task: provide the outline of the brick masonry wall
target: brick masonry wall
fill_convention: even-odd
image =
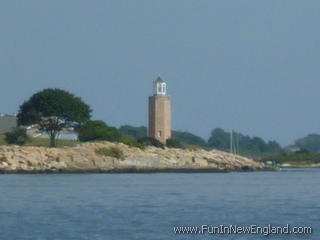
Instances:
[[[171,137],[171,100],[169,96],[163,95],[155,95],[149,97],[149,136],[159,140],[160,141],[164,143],[165,143],[167,139]]]

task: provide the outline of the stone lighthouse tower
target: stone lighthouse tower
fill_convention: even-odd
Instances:
[[[149,136],[158,140],[165,143],[167,139],[171,137],[171,101],[170,97],[166,95],[166,83],[159,76],[154,82],[154,95],[149,97],[149,121],[148,132]]]

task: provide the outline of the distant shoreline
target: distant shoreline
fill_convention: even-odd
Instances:
[[[298,168],[296,169],[303,168],[320,168],[320,166],[306,166],[292,165],[292,166],[278,167],[282,169],[291,168]]]

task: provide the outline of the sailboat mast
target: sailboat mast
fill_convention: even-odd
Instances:
[[[233,130],[231,130],[230,135],[230,152],[232,155],[233,151]]]
[[[240,155],[239,141],[239,132],[237,135],[237,142],[236,146],[237,150],[237,154]]]

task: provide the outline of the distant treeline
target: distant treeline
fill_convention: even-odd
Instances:
[[[266,141],[259,137],[255,136],[251,137],[247,135],[237,132],[232,133],[234,147],[237,154],[250,157],[257,160],[265,162],[269,161],[279,163],[277,164],[289,163],[293,165],[307,166],[311,164],[315,164],[320,163],[320,135],[316,134],[311,134],[305,137],[297,139],[293,144],[287,147],[283,147],[276,141]],[[230,143],[231,133],[220,128],[216,128],[211,131],[210,137],[206,140],[201,137],[189,132],[183,131],[172,131],[172,140],[181,145],[188,148],[193,148],[216,149],[224,151],[230,151]],[[126,136],[129,136],[137,140],[147,137],[147,129],[145,126],[137,127],[125,125],[119,128],[120,133]]]
[[[305,137],[297,139],[292,146],[289,147],[294,148],[299,148],[296,150],[306,150],[310,152],[320,152],[320,135],[318,134],[310,134]]]
[[[295,166],[307,166],[311,164],[319,164],[320,162],[320,153],[316,152],[309,152],[308,150],[302,149],[303,150],[298,150],[294,152],[291,152],[285,151],[281,153],[275,154],[264,155],[260,160],[264,162],[270,161],[271,162],[275,162],[279,164],[281,164],[288,163]]]
[[[184,131],[172,131],[172,138],[186,145],[204,148],[211,148],[218,149],[224,151],[229,151],[230,147],[230,133],[220,128],[216,128],[212,131],[208,141],[192,133]],[[259,137],[251,137],[240,133],[234,132],[233,134],[234,140],[234,144],[239,154],[252,156],[270,153],[278,153],[282,151],[280,144],[275,141],[265,141]],[[139,127],[136,127],[128,125],[124,125],[119,128],[119,131],[124,135],[130,136],[136,139],[139,139],[147,136],[147,128],[143,126]]]
[[[309,166],[312,164],[320,164],[320,134],[310,134],[305,137],[295,140],[294,144],[284,149],[281,153],[273,154],[268,154],[261,157],[260,160],[265,162],[269,161],[271,162],[275,162],[279,164],[288,163],[294,166]]]
[[[174,139],[184,144],[188,145],[192,145],[204,148],[208,147],[207,141],[206,141],[202,138],[194,134],[188,132],[176,131],[172,131],[172,139]],[[135,139],[140,139],[146,137],[147,137],[148,133],[147,134],[147,129],[145,126],[137,127],[132,126],[128,125],[124,125],[119,128],[119,131],[124,135],[132,137]]]

